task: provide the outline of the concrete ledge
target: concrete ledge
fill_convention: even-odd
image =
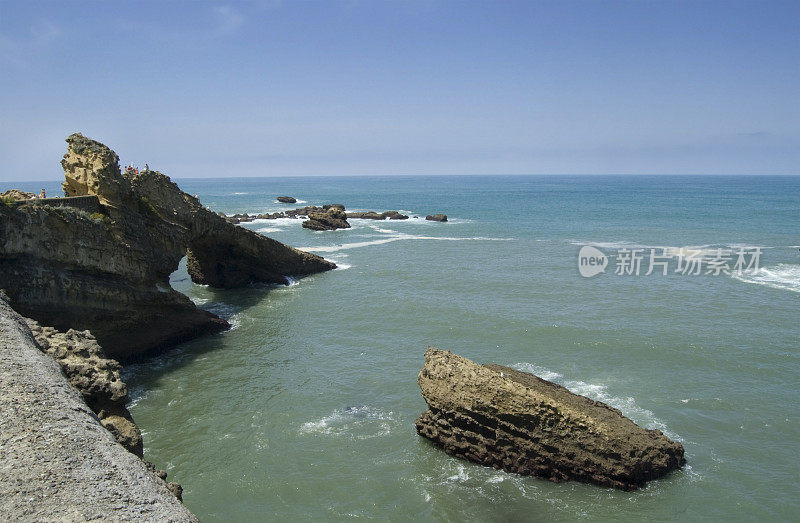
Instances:
[[[148,470],[143,461],[124,449],[100,423],[79,394],[69,383],[56,362],[38,349],[26,324],[0,293],[0,520],[35,521],[135,520],[140,521],[198,521],[172,494],[163,482]]]

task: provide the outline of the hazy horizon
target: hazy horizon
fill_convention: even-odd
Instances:
[[[66,136],[76,131],[104,143],[119,153],[121,164],[149,165],[175,179],[294,176],[535,175],[797,175],[800,171],[800,39],[798,2],[515,2],[469,3],[455,2],[263,1],[243,3],[6,2],[0,3],[0,61],[6,73],[0,81],[2,130],[0,179],[5,183],[59,180]]]

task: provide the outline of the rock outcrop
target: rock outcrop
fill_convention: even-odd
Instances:
[[[37,196],[36,194],[15,189],[11,189],[0,194],[0,199],[7,202],[12,201],[27,201],[36,198]]]
[[[126,406],[128,395],[127,387],[120,376],[121,366],[116,360],[106,358],[103,350],[89,331],[78,331],[71,329],[66,332],[61,332],[51,327],[42,327],[34,320],[26,319],[29,328],[41,350],[55,359],[61,366],[71,385],[79,391],[87,404],[99,418],[101,423],[112,433],[120,444],[135,455],[142,457],[143,449],[141,432],[135,424]]]
[[[659,431],[641,428],[610,406],[573,393],[561,386],[528,373],[497,365],[480,365],[449,352],[429,347],[418,380],[423,396],[429,407],[415,422],[418,433],[444,449],[448,454],[510,472],[538,476],[555,481],[574,480],[627,490],[633,490],[682,466],[685,462],[683,445],[669,439]]]
[[[169,276],[187,254],[189,273],[195,282],[226,288],[241,286],[251,282],[288,283],[287,277],[298,277],[335,268],[334,264],[318,256],[298,250],[244,228],[234,226],[183,191],[166,176],[153,170],[120,173],[118,155],[102,144],[74,133],[67,139],[68,151],[61,163],[65,171],[64,189],[72,197],[96,195],[100,212],[89,213],[77,208],[41,205],[0,206],[0,288],[6,289],[17,312],[63,331],[90,329],[110,357],[123,362],[189,339],[229,328],[227,322],[208,312],[197,309],[189,299],[169,287]]]
[[[433,215],[426,215],[425,219],[430,221],[447,222],[448,220],[446,215],[444,214],[437,214]]]
[[[183,506],[165,482],[156,475],[146,463],[119,445],[86,404],[83,396],[68,381],[58,363],[40,350],[23,318],[12,310],[0,292],[0,456],[0,521],[86,521],[90,520],[197,521],[196,517]]]
[[[296,198],[289,196],[279,196],[276,198],[278,202],[292,204],[297,202]]]
[[[307,213],[308,219],[302,223],[302,227],[314,230],[333,230],[337,229],[350,228],[350,224],[346,221],[347,217],[343,206],[339,205],[333,205],[331,206],[326,206],[321,210],[315,210]]]

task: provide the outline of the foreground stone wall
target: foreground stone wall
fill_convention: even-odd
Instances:
[[[72,387],[56,361],[39,350],[23,318],[12,309],[0,293],[0,521],[81,521],[86,520],[197,521],[143,461],[123,448],[101,424],[76,389]]]

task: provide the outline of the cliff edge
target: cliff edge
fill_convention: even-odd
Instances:
[[[124,449],[101,423],[63,374],[58,363],[38,348],[24,319],[14,312],[0,293],[0,457],[0,519],[19,521],[129,520],[160,521],[199,521],[178,500],[163,482],[138,457]]]

